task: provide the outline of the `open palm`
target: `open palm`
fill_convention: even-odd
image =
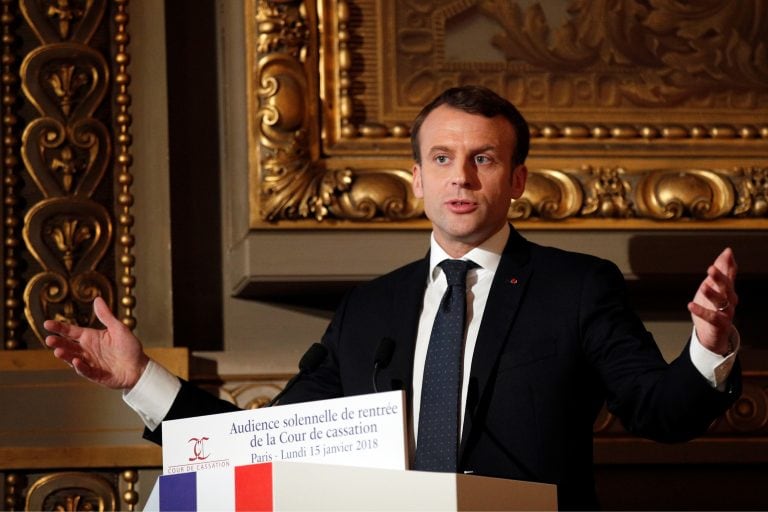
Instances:
[[[125,325],[114,316],[102,298],[98,297],[94,300],[94,312],[106,329],[85,328],[48,319],[43,327],[51,333],[45,340],[46,345],[53,349],[54,355],[68,363],[81,375],[89,380],[113,389],[129,389],[135,385],[148,361],[148,357],[144,352],[140,342]]]

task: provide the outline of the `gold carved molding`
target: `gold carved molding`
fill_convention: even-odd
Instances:
[[[117,510],[118,497],[115,486],[105,477],[97,474],[79,473],[58,473],[47,475],[33,483],[27,491],[25,510],[58,510],[67,511],[90,510],[107,512]]]
[[[137,489],[139,474],[137,470],[116,468],[109,471],[63,471],[29,475],[23,472],[12,472],[4,475],[6,493],[4,510],[55,511],[73,512],[78,511],[96,511],[105,512],[119,510],[135,510],[139,500]]]
[[[710,426],[706,435],[710,437],[749,436],[765,437],[768,433],[768,372],[746,371],[743,376],[744,381],[742,394],[733,406]],[[242,408],[258,408],[269,402],[276,393],[281,391],[288,377],[283,375],[260,374],[247,376],[242,375],[229,377],[221,376],[223,383],[219,389],[219,396]],[[599,437],[621,437],[632,438],[621,425],[617,418],[603,409],[593,427],[595,435]]]
[[[132,205],[130,113],[127,0],[97,0],[85,2],[45,2],[23,0],[3,3],[3,117],[4,203],[5,349],[26,347],[20,313],[22,307],[31,336],[42,342],[44,319],[53,318],[87,326],[95,323],[90,304],[95,296],[103,296],[111,307],[120,304],[119,316],[128,327],[134,327]],[[23,277],[19,269],[28,266]]]
[[[727,412],[715,420],[701,438],[686,444],[680,444],[659,461],[666,463],[692,463],[686,457],[692,455],[703,458],[724,457],[716,463],[768,463],[768,453],[764,449],[766,436],[768,432],[768,374],[764,371],[748,370],[743,372],[743,393]],[[264,371],[252,374],[193,376],[193,383],[218,389],[218,396],[242,408],[258,408],[269,402],[284,386],[289,376],[279,372]],[[647,462],[667,450],[669,445],[640,439],[626,431],[619,420],[604,407],[592,427],[601,462],[621,462],[622,458]],[[742,356],[748,359],[751,355],[747,350]]]
[[[719,437],[723,436],[741,438],[747,437],[762,438],[768,435],[768,373],[761,371],[744,371],[743,376],[743,388],[742,395],[726,413],[710,425],[705,437]],[[603,437],[628,436],[616,417],[604,410],[596,422],[594,428],[596,436]]]
[[[620,0],[621,10],[600,1],[566,5],[544,0],[523,8],[516,0],[435,0],[415,3],[407,0],[249,0],[245,1],[250,185],[250,224],[252,228],[422,228],[427,225],[421,204],[411,194],[409,126],[420,107],[446,86],[479,82],[512,99],[531,123],[530,181],[523,197],[511,205],[509,219],[526,228],[671,229],[690,227],[764,229],[768,226],[768,70],[764,56],[768,23],[763,0],[737,7],[729,3],[680,5],[672,1]]]

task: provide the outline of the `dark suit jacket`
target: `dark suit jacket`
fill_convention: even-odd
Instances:
[[[631,433],[664,442],[684,441],[698,435],[736,399],[740,392],[740,369],[735,366],[725,392],[715,391],[691,364],[687,347],[671,365],[664,361],[651,335],[627,305],[624,279],[614,264],[594,257],[536,245],[524,239],[513,229],[492,284],[473,357],[460,455],[460,469],[479,475],[557,483],[560,508],[597,508],[592,467],[592,427],[604,402]],[[281,404],[373,392],[371,380],[375,352],[381,339],[387,336],[397,343],[391,363],[378,376],[379,390],[405,388],[410,402],[415,338],[427,277],[429,261],[427,257],[353,289],[342,302],[322,339],[330,353],[319,369],[301,379],[285,396]],[[233,405],[213,399],[186,383],[166,419],[233,410]],[[147,436],[159,442],[158,430]]]

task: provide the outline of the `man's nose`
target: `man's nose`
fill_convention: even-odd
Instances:
[[[474,172],[474,162],[470,160],[463,160],[463,164],[455,166],[452,176],[451,184],[462,187],[469,183]]]

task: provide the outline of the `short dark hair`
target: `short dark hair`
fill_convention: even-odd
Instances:
[[[472,85],[448,88],[425,106],[417,116],[414,121],[411,128],[411,141],[413,157],[417,164],[421,164],[419,141],[419,133],[422,125],[427,116],[438,107],[444,104],[471,114],[478,114],[491,118],[501,115],[512,124],[516,137],[516,143],[513,149],[512,164],[516,166],[524,163],[528,154],[530,143],[530,134],[528,124],[522,115],[513,104],[493,91],[485,87]]]

